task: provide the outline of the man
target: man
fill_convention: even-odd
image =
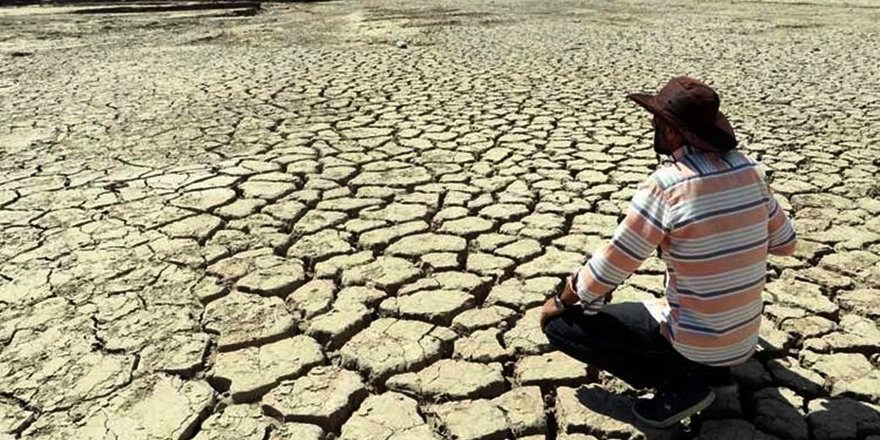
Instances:
[[[636,417],[651,427],[668,427],[708,407],[715,397],[712,387],[731,384],[729,367],[745,362],[755,352],[763,307],[762,298],[768,254],[791,255],[796,243],[794,228],[771,193],[757,163],[733,149],[738,145],[733,130],[719,108],[719,96],[705,84],[687,77],[673,78],[656,96],[633,94],[628,97],[653,114],[655,152],[671,156],[671,164],[655,171],[634,196],[628,214],[617,229],[610,243],[598,250],[586,264],[570,276],[561,292],[543,305],[541,324],[551,344],[571,357],[606,370],[637,388],[656,388],[653,399],[641,399],[632,407]],[[606,296],[640,266],[657,247],[667,268],[665,301],[607,304]]]

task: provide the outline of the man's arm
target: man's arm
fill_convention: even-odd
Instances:
[[[769,236],[769,245],[768,249],[769,253],[779,256],[788,256],[794,253],[796,242],[796,234],[793,223],[787,216],[779,205],[776,199],[768,188],[769,200],[768,230]]]
[[[604,302],[602,298],[633,273],[651,254],[667,235],[667,216],[668,209],[666,199],[662,189],[650,178],[634,196],[625,219],[618,226],[610,243],[599,249],[577,273],[574,292],[583,303],[587,311],[598,311]]]

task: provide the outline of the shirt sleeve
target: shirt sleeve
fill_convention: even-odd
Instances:
[[[668,211],[667,202],[663,191],[652,178],[642,185],[632,199],[625,219],[618,225],[611,241],[596,251],[587,263],[578,272],[576,287],[576,293],[583,303],[587,312],[595,312],[604,304],[603,297],[633,273],[651,254],[666,236],[669,229],[667,225]]]
[[[780,206],[773,194],[768,191],[769,195],[768,218],[768,229],[769,239],[768,250],[771,254],[779,256],[787,256],[793,254],[796,246],[796,234],[793,222],[788,217]]]

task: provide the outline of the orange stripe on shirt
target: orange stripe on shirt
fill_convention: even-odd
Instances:
[[[685,276],[702,277],[722,273],[722,271],[732,271],[751,266],[762,261],[766,261],[767,255],[767,249],[765,245],[760,245],[747,251],[724,255],[720,257],[705,260],[693,261],[669,258],[675,262],[675,270],[679,276]]]
[[[752,185],[760,183],[760,177],[749,168],[744,168],[734,172],[720,176],[706,178],[689,180],[672,187],[668,196],[668,203],[672,206],[698,198],[705,197],[711,197],[713,194],[737,188],[738,187]]]
[[[754,301],[761,301],[764,288],[764,283],[741,291],[732,293],[718,297],[696,297],[688,295],[682,295],[677,297],[678,304],[682,307],[688,309],[697,310],[703,314],[716,314],[739,308],[744,304]]]
[[[767,221],[767,207],[763,205],[759,205],[742,211],[725,214],[693,222],[673,231],[672,235],[676,238],[691,239],[700,239],[716,235],[720,233],[731,231],[743,228],[749,225],[764,223]]]
[[[686,329],[680,329],[675,334],[675,341],[681,344],[703,348],[709,348],[723,346],[730,346],[752,337],[759,330],[762,317],[758,316],[750,322],[735,330],[722,335],[707,335],[690,331]]]

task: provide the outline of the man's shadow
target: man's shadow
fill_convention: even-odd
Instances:
[[[560,433],[579,433],[592,435],[598,438],[675,440],[680,439],[723,440],[858,440],[873,435],[880,435],[880,407],[859,401],[847,396],[830,396],[824,383],[818,383],[775,361],[770,380],[747,380],[737,374],[738,394],[731,386],[717,393],[716,400],[710,407],[686,421],[665,429],[651,428],[638,421],[631,411],[636,398],[630,393],[613,393],[596,384],[582,386],[572,391],[577,405],[557,403],[556,414]],[[796,388],[808,396],[802,397],[785,386],[797,383]],[[757,354],[754,361],[768,361],[775,358]],[[761,368],[767,376],[771,373],[761,363]],[[565,398],[563,389],[556,398]],[[761,344],[766,347],[768,343],[762,339]]]

